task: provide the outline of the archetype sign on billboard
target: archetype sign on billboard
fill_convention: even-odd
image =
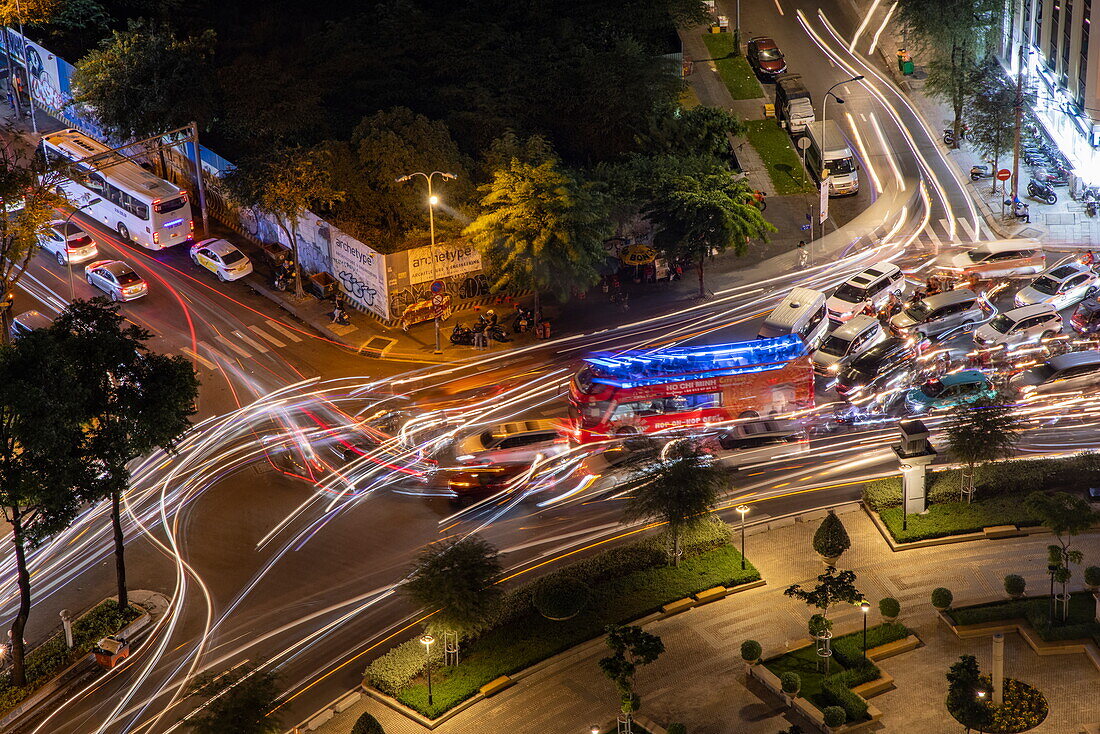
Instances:
[[[412,285],[480,271],[482,266],[480,254],[476,248],[466,243],[437,243],[434,249],[430,246],[411,249],[407,251],[409,281]]]

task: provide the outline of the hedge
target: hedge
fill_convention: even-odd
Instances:
[[[822,695],[829,706],[838,706],[843,709],[849,722],[857,722],[862,720],[867,716],[868,704],[864,699],[851,691],[844,679],[837,676],[831,676],[822,683]]]
[[[351,731],[351,734],[385,734],[381,725],[373,715],[369,713],[363,713],[357,720]]]
[[[100,639],[115,634],[141,615],[144,610],[134,605],[122,611],[115,600],[106,600],[73,622],[74,647],[66,650],[63,632],[59,632],[37,647],[29,651],[25,657],[26,687],[13,687],[10,670],[0,673],[0,711],[6,711],[14,707],[61,671],[89,653]]]
[[[862,665],[863,657],[863,637],[861,631],[836,638],[831,645],[835,655],[847,668]],[[870,649],[906,638],[910,633],[909,629],[903,624],[885,622],[867,629],[867,647]]]
[[[418,639],[414,638],[398,645],[368,665],[365,675],[371,686],[391,696],[396,696],[402,688],[408,685],[424,671],[427,658],[425,647]],[[439,667],[444,661],[444,646],[440,644],[431,647],[431,657],[434,667]]]
[[[971,504],[955,501],[929,505],[927,514],[909,514],[906,523],[901,507],[888,508],[879,511],[879,516],[896,542],[909,542],[981,531],[985,527],[1001,525],[1034,526],[1041,524],[1039,517],[1028,510],[1018,497],[999,496],[982,499],[977,499]]]
[[[1100,634],[1100,624],[1095,623],[1094,614],[1095,609],[1093,595],[1088,592],[1076,592],[1071,595],[1068,620],[1064,623],[1059,619],[1054,627],[1049,624],[1049,596],[1004,601],[953,609],[949,613],[956,625],[967,625],[1021,618],[1026,620],[1045,641],[1055,641],[1073,639],[1086,639]]]

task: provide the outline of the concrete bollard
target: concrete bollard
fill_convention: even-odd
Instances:
[[[63,624],[66,646],[67,649],[71,649],[74,645],[72,626],[73,620],[70,613],[67,609],[62,609],[59,613]]]
[[[1003,706],[1004,653],[1004,633],[995,633],[993,636],[993,643],[992,698],[994,705]]]

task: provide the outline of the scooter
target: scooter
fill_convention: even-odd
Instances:
[[[958,140],[956,140],[954,129],[950,127],[944,129],[942,138],[945,145],[949,147],[956,147],[957,142],[961,141],[966,139],[966,126],[961,126],[959,133]]]
[[[980,165],[973,165],[970,170],[970,177],[972,181],[976,181],[987,178],[990,178],[994,175],[992,171],[988,166]]]
[[[337,304],[334,308],[331,314],[331,321],[336,324],[345,326],[350,324],[350,319],[347,313],[341,305]]]
[[[534,327],[534,312],[530,309],[519,307],[515,316],[512,322],[512,331],[517,334],[528,331]]]
[[[1050,205],[1056,204],[1058,198],[1051,185],[1033,180],[1028,183],[1027,193],[1030,197]]]
[[[451,343],[455,345],[472,346],[474,343],[474,331],[470,328],[461,324],[456,323],[450,336]]]

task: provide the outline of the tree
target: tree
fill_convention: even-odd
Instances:
[[[672,447],[663,459],[643,467],[636,472],[633,478],[636,485],[628,497],[623,518],[630,522],[642,520],[667,523],[669,532],[673,540],[673,566],[679,566],[681,538],[684,530],[704,520],[712,512],[728,482],[728,474],[711,456],[693,446],[681,442]]]
[[[970,502],[974,493],[974,472],[977,465],[1010,455],[1019,439],[1023,423],[1016,415],[1014,406],[995,400],[982,399],[971,403],[961,403],[953,408],[945,424],[945,431],[948,449],[955,458],[966,465],[960,494]]]
[[[58,387],[76,385],[76,372],[48,331],[36,331],[10,344],[0,346],[0,506],[10,527],[10,538],[14,549],[19,605],[11,627],[12,683],[16,686],[26,685],[24,660],[24,631],[32,605],[30,578],[26,555],[28,550],[39,545],[71,524],[80,508],[79,495],[71,488],[86,486],[90,472],[85,462],[80,400],[73,390]]]
[[[501,599],[501,588],[495,583],[501,571],[496,548],[475,534],[462,539],[440,541],[425,548],[409,571],[403,590],[412,601],[428,610],[438,610],[429,623],[432,629],[467,634],[479,631],[496,610]]]
[[[952,664],[946,676],[949,686],[946,703],[949,713],[961,723],[970,727],[978,727],[988,730],[988,709],[985,703],[979,700],[977,692],[982,686],[980,668],[974,655],[962,655],[957,662]]]
[[[828,566],[823,574],[817,576],[817,583],[813,588],[805,589],[799,584],[792,585],[784,591],[784,595],[801,600],[809,606],[821,610],[821,614],[815,614],[810,622],[811,633],[819,639],[818,654],[825,660],[825,674],[828,675],[830,655],[830,643],[832,622],[827,616],[831,607],[838,603],[856,604],[865,597],[855,586],[856,575],[852,570],[838,571],[834,566]]]
[[[205,674],[198,677],[192,685],[190,691],[193,697],[207,699],[203,706],[195,713],[184,719],[185,725],[196,734],[275,734],[283,730],[280,720],[274,712],[282,703],[279,693],[279,682],[276,674],[251,664],[218,674]]]
[[[299,223],[308,210],[319,207],[329,208],[344,198],[344,192],[336,188],[332,179],[328,156],[323,151],[306,149],[299,147],[279,147],[245,160],[220,180],[230,198],[245,207],[252,207],[275,216],[291,248],[296,297],[303,298],[297,235]]]
[[[213,83],[210,63],[216,36],[211,30],[183,39],[177,38],[167,21],[130,20],[126,30],[116,31],[97,48],[79,61],[73,74],[74,103],[90,106],[108,133],[122,140],[149,138],[186,125],[195,119],[204,122],[211,117]],[[163,174],[166,167],[162,149],[157,150]]]
[[[615,685],[620,695],[621,710],[628,718],[640,708],[640,699],[634,688],[638,667],[655,662],[665,649],[664,645],[660,637],[644,631],[640,626],[623,626],[611,625],[606,628],[608,647],[612,650],[612,654],[599,660],[598,664],[601,670]]]
[[[356,721],[351,731],[351,734],[385,734],[381,725],[373,715],[369,713],[363,713]]]
[[[1053,566],[1054,580],[1062,585],[1061,595],[1063,603],[1062,616],[1063,621],[1068,617],[1068,596],[1067,587],[1071,576],[1070,563],[1080,564],[1083,559],[1081,552],[1071,548],[1073,537],[1088,530],[1100,517],[1084,497],[1063,492],[1046,493],[1036,492],[1029,495],[1025,501],[1027,509],[1037,515],[1040,519],[1056,536],[1059,544],[1048,546],[1050,565]]]
[[[832,509],[830,510],[817,529],[813,538],[813,544],[814,550],[825,558],[832,559],[837,558],[850,548],[850,539],[842,522]]]
[[[645,210],[645,215],[657,228],[656,243],[674,256],[696,260],[700,298],[705,298],[704,261],[711,254],[732,247],[738,256],[745,252],[748,240],[753,238],[766,239],[769,232],[777,231],[764,217],[754,202],[752,189],[744,178],[725,171],[702,175],[678,177],[667,186]]]
[[[12,142],[19,139],[10,128],[0,131],[5,142],[0,142],[0,344],[10,341],[11,301],[17,284],[22,278],[31,259],[38,250],[40,241],[48,231],[50,222],[56,218],[56,209],[68,203],[58,187],[67,176],[62,170],[50,168],[46,162],[37,156],[26,161]]]
[[[700,106],[690,109],[673,108],[664,114],[653,115],[648,128],[637,136],[638,147],[648,155],[707,156],[718,159],[728,156],[730,147],[730,135],[740,135],[745,128],[732,113],[717,107]]]
[[[125,539],[121,522],[120,501],[130,482],[129,462],[158,448],[171,451],[184,432],[190,428],[198,392],[198,382],[192,364],[183,357],[171,357],[149,352],[145,344],[153,335],[121,317],[118,306],[101,297],[91,301],[75,301],[61,313],[50,328],[53,335],[66,350],[79,376],[73,388],[82,398],[89,460],[97,467],[97,478],[85,498],[91,501],[109,498],[115,548],[118,603],[123,610],[128,606],[125,563]]]
[[[990,163],[994,172],[999,169],[999,158],[1012,148],[1014,140],[1016,89],[1006,76],[1004,69],[995,56],[988,56],[975,70],[969,83],[973,91],[969,98],[966,114],[968,129],[967,137],[972,147]],[[993,191],[996,192],[997,180],[993,177]]]
[[[556,157],[534,164],[513,157],[506,165],[494,171],[492,181],[481,187],[481,214],[466,228],[465,233],[480,252],[494,292],[504,289],[534,291],[537,299],[541,292],[551,292],[564,301],[574,289],[585,291],[599,280],[598,268],[606,257],[603,242],[610,230],[606,202],[593,188],[565,169]]]

